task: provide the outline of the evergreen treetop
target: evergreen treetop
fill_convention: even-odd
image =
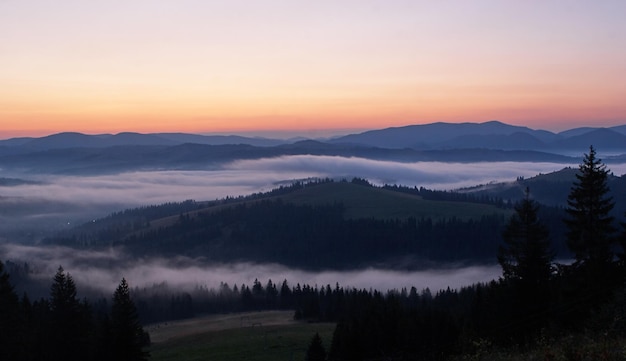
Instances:
[[[110,320],[112,335],[112,352],[114,360],[134,361],[147,360],[149,357],[149,353],[142,351],[145,341],[145,335],[142,327],[140,323],[136,307],[130,296],[130,289],[128,284],[124,278],[123,278],[114,293]]]
[[[606,264],[611,262],[613,258],[612,246],[615,229],[613,225],[614,219],[610,214],[615,204],[612,198],[608,195],[609,189],[607,183],[609,171],[600,159],[596,158],[596,151],[591,145],[589,153],[584,155],[583,163],[579,167],[579,171],[576,175],[576,179],[567,200],[568,206],[566,210],[568,217],[564,220],[568,228],[567,237],[568,245],[575,255],[576,263]]]
[[[23,323],[20,314],[19,300],[10,281],[9,273],[5,272],[3,263],[0,260],[0,360],[9,360],[18,359],[24,355],[21,352],[23,337],[21,328]]]
[[[503,270],[503,275],[505,279],[518,281],[531,287],[540,284],[544,284],[552,277],[552,261],[555,255],[550,249],[549,231],[546,225],[540,222],[537,213],[540,206],[531,199],[528,187],[525,198],[515,206],[516,213],[512,215],[503,233],[504,246],[500,246],[498,253],[498,260]]]
[[[321,338],[317,332],[313,337],[306,352],[306,361],[325,361],[327,354],[322,342]]]
[[[62,266],[59,267],[54,277],[52,286],[51,287],[51,309],[61,317],[65,317],[77,311],[79,304],[77,297],[77,293],[76,286],[70,274],[65,272]]]

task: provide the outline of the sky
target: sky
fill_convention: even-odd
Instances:
[[[284,1],[136,0],[0,0],[0,139],[21,136],[39,136],[65,131],[77,131],[89,134],[133,132],[179,132],[277,135],[282,134],[316,135],[435,122],[480,122],[492,120],[555,131],[581,126],[608,126],[626,123],[626,20],[626,1],[618,0],[487,1],[353,0]]]

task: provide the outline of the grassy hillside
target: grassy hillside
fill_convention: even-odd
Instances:
[[[284,201],[299,204],[326,204],[336,202],[342,202],[346,209],[345,218],[375,218],[390,219],[395,218],[404,219],[411,216],[416,218],[429,217],[435,220],[444,218],[475,219],[487,215],[504,213],[508,214],[509,210],[504,210],[491,205],[465,202],[438,201],[426,200],[418,196],[346,182],[332,182],[304,188],[288,194],[282,197]]]
[[[569,193],[576,179],[578,168],[563,168],[561,170],[524,179],[519,179],[515,182],[508,182],[465,188],[462,192],[481,196],[496,197],[504,199],[509,199],[515,202],[521,200],[524,196],[526,187],[530,190],[531,197],[538,202],[544,205],[549,206],[566,207]],[[626,210],[626,175],[620,176],[609,174],[608,181],[611,196],[615,202],[614,216],[621,217]]]
[[[423,267],[424,262],[482,262],[495,259],[494,250],[499,246],[501,229],[511,210],[466,199],[435,200],[430,193],[426,194],[410,188],[380,188],[369,185],[366,181],[337,182],[324,181],[282,187],[267,193],[213,202],[185,202],[125,211],[76,229],[63,238],[53,239],[50,243],[95,247],[124,245],[129,253],[139,256],[185,255],[219,262],[244,261],[279,263],[293,267],[313,269],[344,269],[352,267],[364,267],[374,264],[395,264],[398,259],[410,260],[410,267]]]
[[[512,211],[507,209],[503,209],[487,204],[464,202],[426,200],[419,196],[387,190],[380,188],[361,185],[348,182],[331,182],[312,185],[276,196],[269,195],[260,197],[262,199],[281,199],[285,202],[300,205],[320,205],[338,203],[342,203],[345,208],[344,217],[348,219],[370,218],[383,219],[405,219],[409,217],[422,218],[431,218],[433,221],[455,217],[462,220],[478,219],[486,215],[501,214],[510,215]],[[251,200],[245,197],[238,201],[232,201],[226,204],[211,204],[206,207],[183,213],[193,218],[199,213],[214,212],[242,204],[251,204],[258,201],[257,199]],[[151,221],[149,229],[171,226],[179,220],[180,213]]]
[[[178,360],[255,360],[259,361],[272,360],[304,360],[306,350],[315,332],[319,333],[326,348],[330,347],[334,325],[329,323],[309,323],[293,321],[293,311],[270,311],[253,313],[218,315],[149,326],[145,328],[150,332],[153,343],[150,349],[153,361]]]

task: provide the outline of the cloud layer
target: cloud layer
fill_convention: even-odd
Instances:
[[[73,176],[27,175],[28,179],[36,180],[42,183],[0,188],[0,242],[9,241],[16,233],[27,239],[36,240],[55,230],[105,216],[111,212],[133,207],[183,201],[190,199],[199,201],[220,199],[229,196],[237,196],[271,190],[279,185],[302,179],[331,177],[336,179],[358,177],[366,178],[376,185],[395,184],[447,190],[493,182],[514,181],[518,176],[530,177],[559,170],[566,166],[577,167],[577,164],[538,163],[526,162],[495,162],[461,163],[426,162],[408,163],[372,160],[351,157],[298,155],[254,160],[241,160],[230,163],[217,170],[131,172],[113,175],[93,176]],[[616,174],[626,174],[626,164],[611,164],[611,170]],[[20,177],[20,174],[5,174],[0,172],[1,177]]]
[[[37,179],[46,183],[0,188],[0,195],[7,197],[23,197],[86,204],[146,205],[190,199],[201,201],[241,195],[268,190],[279,184],[293,180],[320,177],[342,178],[359,177],[366,178],[376,184],[400,184],[410,186],[421,186],[433,189],[453,189],[492,182],[512,181],[519,176],[527,177],[559,170],[566,166],[576,167],[576,164],[567,165],[554,163],[510,162],[458,163],[428,162],[406,163],[331,156],[311,156],[304,155],[250,160],[241,160],[225,165],[221,170],[201,171],[168,171],[134,172],[93,177],[69,176],[41,176]],[[611,165],[615,174],[623,174],[626,170],[626,165]]]
[[[165,282],[171,287],[190,290],[197,286],[204,286],[217,289],[222,281],[231,285],[252,284],[256,278],[263,283],[270,279],[275,283],[279,283],[286,279],[292,287],[296,283],[322,286],[339,284],[345,288],[388,290],[415,287],[419,290],[429,288],[434,292],[448,287],[457,288],[479,282],[487,282],[498,277],[501,273],[499,266],[451,267],[433,270],[405,272],[371,268],[362,270],[311,272],[287,268],[283,266],[270,264],[237,263],[233,264],[206,264],[203,260],[178,257],[170,259],[154,258],[139,260],[132,260],[125,256],[121,250],[95,251],[83,251],[62,247],[38,247],[15,245],[1,245],[0,252],[2,258],[18,263],[28,262],[31,267],[37,270],[36,277],[41,281],[50,283],[58,267],[62,266],[76,281],[77,287],[106,294],[113,291],[123,276],[134,287],[149,287],[154,284]]]

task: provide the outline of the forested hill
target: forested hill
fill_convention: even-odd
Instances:
[[[49,243],[91,248],[122,246],[137,256],[161,256],[184,255],[219,262],[245,261],[278,263],[293,267],[311,269],[343,269],[375,266],[390,268],[421,268],[443,263],[463,263],[495,262],[496,252],[501,240],[501,232],[512,211],[508,205],[497,199],[464,198],[460,200],[436,200],[435,192],[414,189],[414,194],[371,186],[363,180],[356,179],[351,182],[327,180],[282,187],[266,193],[208,203],[186,202],[124,211],[78,228],[67,234],[48,240]],[[546,214],[546,218],[560,221],[561,213]],[[557,241],[554,248],[562,248]]]
[[[544,205],[549,206],[566,207],[568,195],[574,182],[576,181],[577,168],[573,168],[567,167],[555,172],[546,174],[542,174],[529,178],[519,178],[514,182],[507,182],[484,185],[467,188],[459,191],[459,193],[467,194],[479,198],[485,198],[490,199],[494,198],[507,199],[515,201],[522,199],[527,188],[530,189],[531,195],[534,200]],[[607,175],[607,184],[609,189],[608,194],[615,202],[615,207],[613,211],[613,217],[620,218],[626,211],[626,175],[618,176],[611,173]]]

